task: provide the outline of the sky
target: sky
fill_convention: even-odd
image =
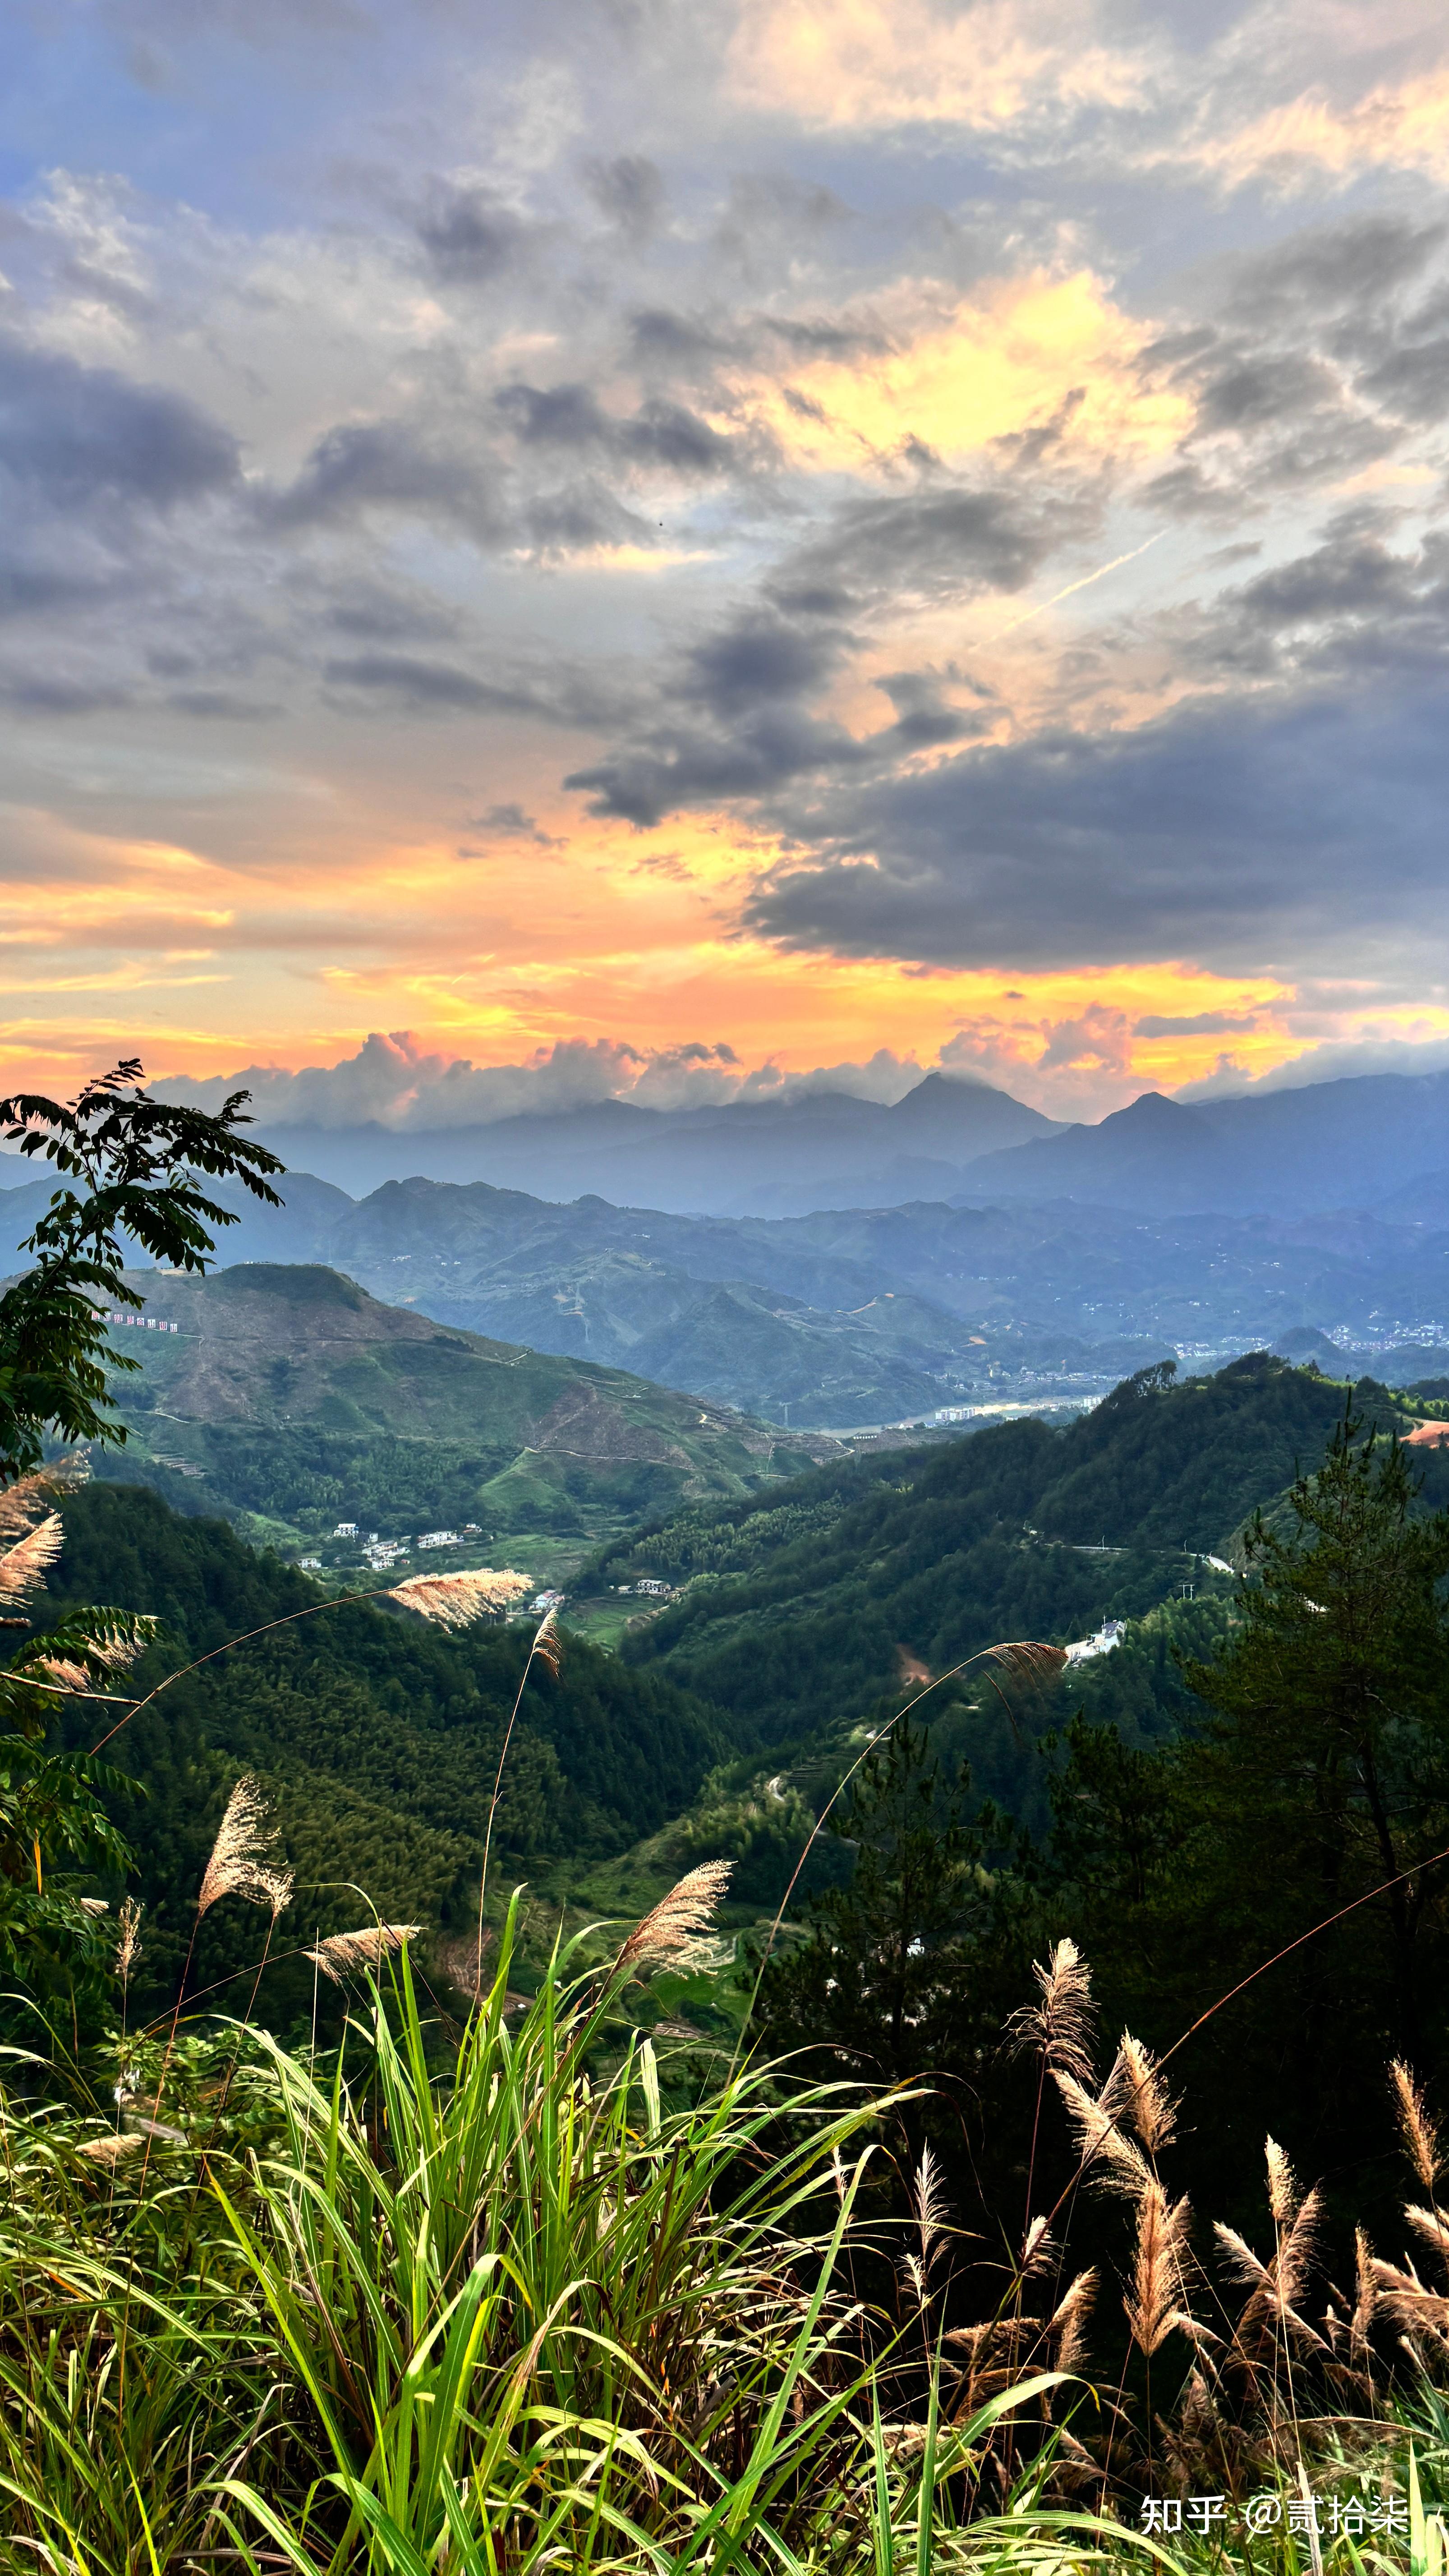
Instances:
[[[182,1088],[253,1067],[274,1113],[438,1124],[618,1094],[665,1106],[831,1085],[893,1099],[932,1066],[998,1083],[1056,1116],[1098,1117],[1151,1087],[1202,1093],[1448,1062],[1449,32],[1438,0],[1159,0],[530,0],[10,0],[0,50],[0,1071],[64,1090],[124,1052]]]

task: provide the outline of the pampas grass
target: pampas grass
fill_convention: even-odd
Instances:
[[[1018,2008],[1007,2024],[1008,2047],[1015,2052],[1036,2054],[1046,2070],[1065,2072],[1080,2084],[1090,2082],[1093,2072],[1091,2047],[1095,2010],[1089,1974],[1074,1943],[1064,1938],[1055,1945],[1046,1963],[1033,1962],[1032,1973],[1039,1990],[1039,2002]]]
[[[715,1947],[710,1937],[714,1916],[727,1891],[734,1864],[717,1859],[701,1864],[682,1878],[641,1922],[621,1946],[615,1963],[618,1974],[639,1977],[656,1968],[667,1967],[680,1974],[712,1963]]]
[[[375,1973],[385,1959],[395,1955],[423,1928],[414,1924],[378,1924],[357,1930],[328,1936],[303,1953],[332,1983],[341,1985],[349,1974],[360,1972]]]
[[[1405,2062],[1396,2058],[1390,2065],[1390,2078],[1395,2094],[1401,2131],[1415,2171],[1424,2189],[1432,2194],[1442,2166],[1442,2155],[1437,2127],[1427,2113],[1421,2087]]]
[[[0,1555],[0,1603],[23,1605],[43,1581],[47,1569],[61,1554],[64,1542],[63,1524],[58,1514],[50,1511],[42,1521]]]
[[[1150,2180],[1139,2201],[1131,2287],[1123,2303],[1133,2343],[1150,2360],[1176,2326],[1190,2327],[1182,2285],[1182,2265],[1190,2221],[1190,2205],[1185,2197],[1171,2204],[1159,2180]]]
[[[204,1874],[195,1910],[198,1922],[219,1899],[234,1893],[249,1902],[268,1905],[275,1920],[289,1902],[294,1881],[290,1873],[271,1869],[264,1858],[277,1838],[268,1796],[254,1776],[244,1774],[233,1786]]]

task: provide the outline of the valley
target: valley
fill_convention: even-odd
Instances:
[[[318,1568],[358,1579],[368,1539],[398,1547],[411,1563],[419,1537],[443,1541],[416,1557],[420,1565],[508,1562],[542,1584],[568,1580],[579,1559],[606,1538],[689,1498],[738,1499],[835,1451],[833,1442],[783,1430],[596,1364],[537,1353],[380,1303],[354,1282],[318,1265],[239,1265],[202,1279],[151,1272],[135,1277],[146,1307],[138,1323],[112,1323],[112,1348],[139,1363],[139,1374],[118,1380],[129,1436],[124,1450],[97,1456],[97,1473],[113,1480],[144,1479],[188,1514],[221,1512],[252,1542],[310,1556]]]

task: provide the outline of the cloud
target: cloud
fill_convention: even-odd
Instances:
[[[164,388],[135,383],[112,369],[81,364],[69,356],[29,346],[12,334],[0,333],[0,470],[61,511],[115,500],[164,513],[232,486],[238,475],[238,442],[195,404]]]
[[[637,471],[662,471],[686,480],[709,479],[740,467],[747,459],[762,460],[771,445],[758,436],[736,437],[721,432],[683,405],[658,399],[647,400],[633,416],[619,417],[605,411],[588,385],[572,381],[543,389],[520,381],[502,389],[496,398],[498,408],[524,448],[599,453]]]
[[[1192,1035],[1209,1035],[1245,1032],[1258,1027],[1261,1015],[1256,1013],[1236,1014],[1218,1011],[1193,1014],[1148,1014],[1133,1022],[1132,1033],[1135,1038],[1158,1039]]]
[[[539,828],[534,818],[517,801],[494,804],[482,814],[468,818],[464,828],[484,834],[491,840],[525,841],[541,849],[557,851],[568,846],[565,840],[548,835]]]
[[[214,1108],[237,1086],[250,1089],[252,1116],[269,1130],[315,1126],[332,1130],[375,1122],[401,1134],[490,1123],[518,1115],[568,1111],[619,1098],[660,1110],[720,1105],[769,1097],[794,1098],[828,1090],[881,1101],[899,1098],[921,1078],[921,1065],[882,1049],[868,1061],[788,1074],[772,1062],[749,1072],[727,1042],[692,1042],[647,1049],[616,1040],[562,1040],[519,1064],[480,1067],[430,1051],[413,1032],[371,1033],[357,1055],[336,1065],[293,1072],[255,1065],[233,1074],[196,1080],[181,1075],[151,1086],[158,1097]]]
[[[1386,1074],[1416,1077],[1449,1071],[1449,1036],[1418,1039],[1371,1036],[1320,1042],[1258,1076],[1226,1059],[1212,1076],[1180,1087],[1174,1096],[1187,1101],[1304,1087],[1324,1082]]]
[[[642,155],[625,153],[606,160],[591,158],[584,165],[584,182],[589,194],[603,216],[632,246],[643,246],[657,230],[663,217],[666,195],[665,180],[656,163]]]
[[[787,857],[764,874],[743,908],[743,926],[788,947],[970,966],[996,962],[1039,967],[1189,955],[1241,973],[1292,953],[1350,955],[1423,926],[1436,909],[1449,764],[1438,674],[1374,685],[1187,700],[1150,724],[1098,736],[1051,731],[1010,746],[964,752],[916,775],[870,779],[818,796],[808,808],[788,795],[776,800],[777,819],[818,854]]]
[[[321,436],[290,486],[264,497],[261,505],[270,523],[281,528],[341,523],[372,507],[410,509],[452,521],[483,541],[499,542],[510,532],[499,511],[493,489],[478,457],[425,444],[408,426],[395,420],[340,424]]]
[[[486,185],[463,185],[436,183],[415,222],[416,235],[430,267],[438,278],[447,284],[488,285],[521,265],[535,246],[538,234],[513,207]]]
[[[1020,590],[1056,546],[1089,523],[1084,506],[1066,497],[1044,508],[1018,492],[956,485],[847,503],[831,515],[817,535],[787,553],[774,577],[774,587],[787,594],[817,584],[879,598],[962,599],[990,590]]]

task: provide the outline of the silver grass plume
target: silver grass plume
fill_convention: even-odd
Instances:
[[[918,2235],[918,2249],[906,2252],[901,2270],[913,2288],[918,2305],[925,2305],[931,2271],[946,2239],[949,2211],[933,2151],[928,2143],[923,2148],[919,2166],[908,2189]]]
[[[129,2154],[141,2148],[145,2142],[139,2132],[109,2133],[81,2143],[77,2150],[78,2154],[97,2163],[113,2165]]]
[[[1085,2346],[1085,2330],[1096,2296],[1099,2277],[1095,2268],[1089,2268],[1076,2276],[1048,2322],[1046,2331],[1054,2341],[1053,2368],[1065,2372],[1073,2371],[1082,2357]]]
[[[530,1589],[530,1579],[516,1571],[484,1569],[412,1577],[389,1589],[386,1596],[433,1623],[451,1629],[465,1628],[484,1613],[506,1608]]]
[[[422,1927],[411,1924],[379,1924],[323,1938],[304,1954],[334,1983],[341,1984],[349,1973],[376,1970],[386,1958],[399,1952],[407,1941],[417,1935]]]
[[[268,1905],[275,1919],[289,1902],[293,1883],[291,1874],[270,1869],[265,1858],[276,1838],[269,1798],[255,1777],[244,1774],[234,1785],[206,1867],[197,1904],[198,1921],[220,1898],[233,1893],[251,1902]]]
[[[669,1967],[682,1972],[709,1964],[714,1954],[709,1936],[714,1915],[725,1896],[734,1864],[718,1860],[702,1863],[682,1879],[639,1924],[622,1945],[615,1961],[615,1971],[640,1975],[650,1968]]]
[[[1416,2174],[1424,2189],[1432,2194],[1443,2160],[1437,2127],[1427,2112],[1421,2087],[1406,2062],[1396,2059],[1391,2064],[1390,2073],[1396,2096],[1400,2129]]]
[[[141,1955],[142,1947],[139,1935],[142,1909],[134,1898],[128,1897],[121,1904],[118,1917],[119,1935],[115,1965],[123,1990],[127,1989],[134,1965]]]
[[[1082,2166],[1095,2169],[1093,2178],[1103,2187],[1138,2201],[1154,2179],[1140,2148],[1118,2126],[1104,2100],[1094,2098],[1073,2075],[1058,2067],[1051,2070],[1076,2132]]]
[[[1182,2263],[1191,2213],[1186,2197],[1171,2205],[1159,2181],[1151,2179],[1139,2202],[1132,2284],[1123,2304],[1133,2341],[1149,2360],[1175,2327],[1190,2322],[1184,2315]]]
[[[77,1452],[56,1460],[22,1476],[0,1492],[0,1542],[8,1542],[28,1530],[56,1493],[72,1490],[88,1482],[90,1467],[83,1453]]]
[[[1297,2212],[1299,2196],[1291,2165],[1285,2152],[1271,2135],[1265,2139],[1265,2161],[1267,2170],[1270,2211],[1279,2228],[1290,2227]]]
[[[557,1631],[555,1609],[546,1612],[535,1634],[530,1651],[530,1661],[537,1656],[557,1678],[560,1671],[562,1658],[562,1640]]]
[[[1123,2031],[1117,2058],[1102,2097],[1104,2104],[1130,2124],[1151,2156],[1170,2144],[1175,2133],[1177,2105],[1168,2092],[1152,2054],[1129,2032]]]
[[[19,1605],[27,1601],[30,1595],[43,1581],[47,1569],[61,1553],[64,1541],[63,1525],[58,1514],[50,1512],[39,1524],[0,1555],[0,1603]]]
[[[1035,2216],[1030,2222],[1022,2247],[1019,2268],[1023,2280],[1050,2269],[1057,2259],[1058,2247],[1051,2233],[1049,2222],[1045,2216]]]
[[[1095,2008],[1091,1991],[1090,1973],[1071,1939],[1063,1939],[1054,1946],[1045,1965],[1034,1961],[1032,1973],[1039,1990],[1039,2003],[1020,2007],[1007,2022],[1008,2044],[1013,2053],[1036,2054],[1045,2068],[1064,2071],[1082,2084],[1091,2080],[1093,2072],[1090,2049]]]

